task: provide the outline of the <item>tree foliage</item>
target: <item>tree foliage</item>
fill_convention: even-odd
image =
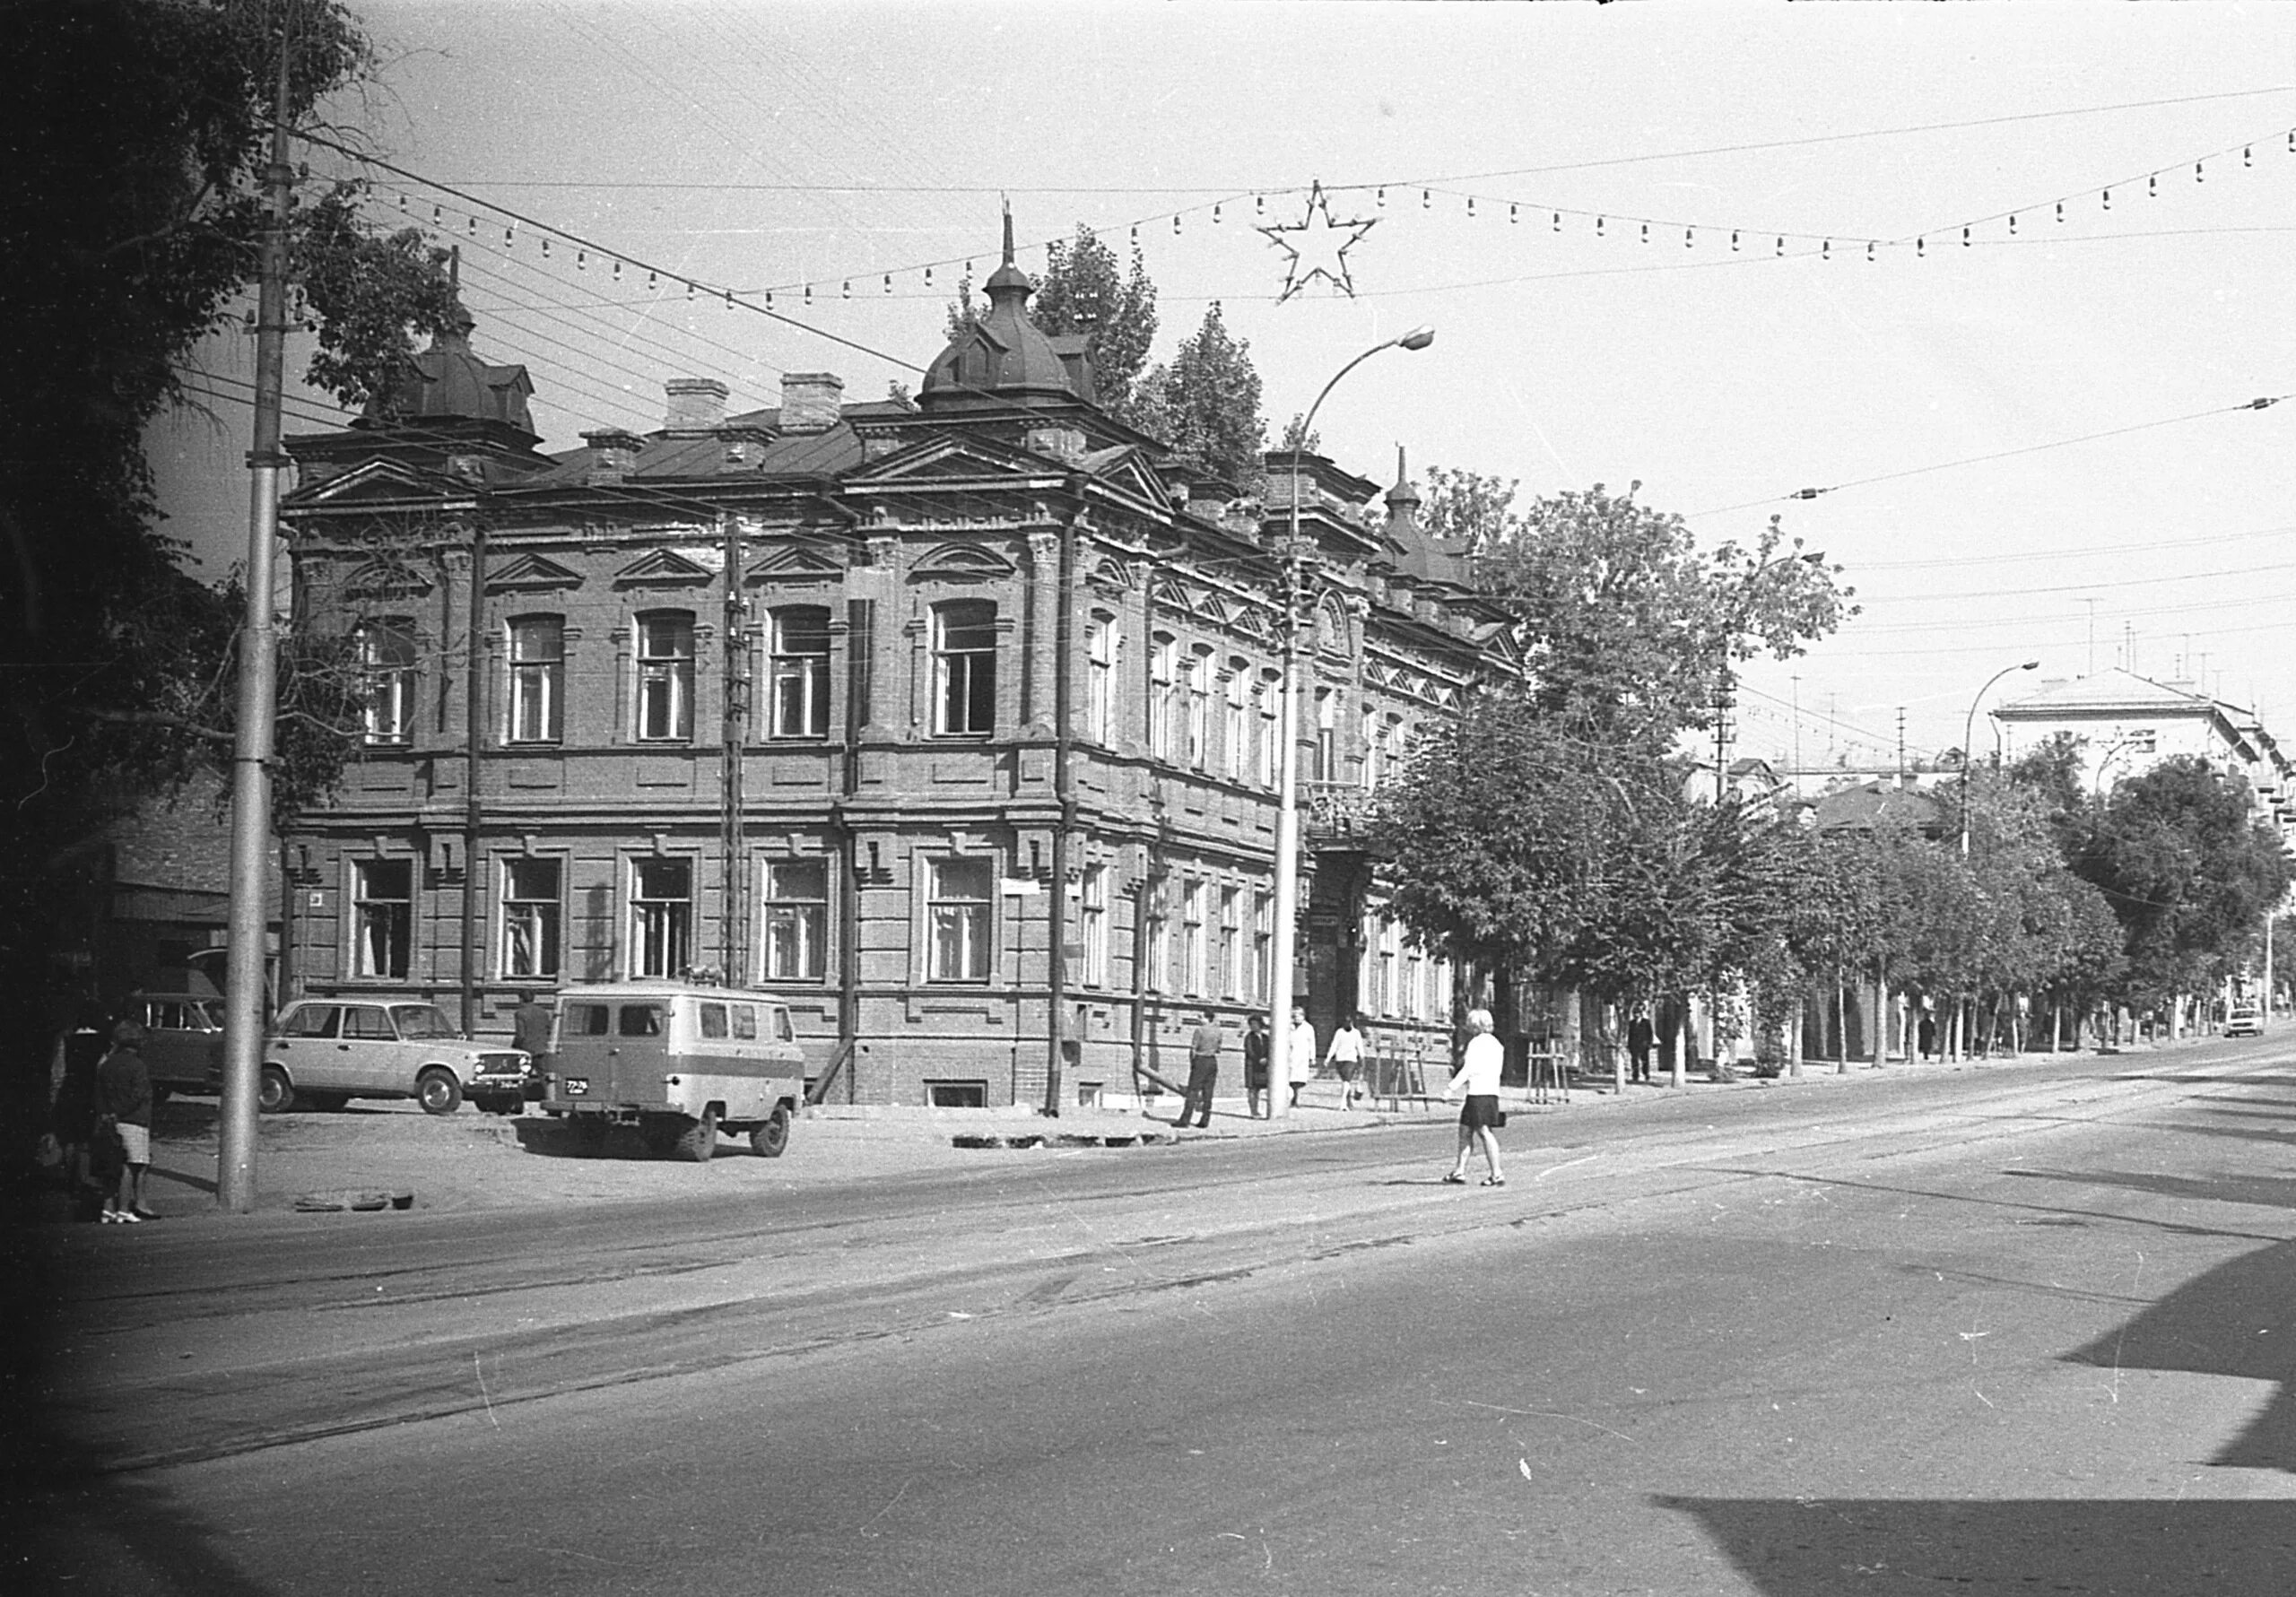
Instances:
[[[1116,253],[1082,221],[1073,240],[1051,243],[1047,269],[1027,308],[1031,320],[1047,334],[1087,335],[1095,386],[1100,406],[1120,419],[1132,421],[1137,412],[1135,387],[1146,364],[1158,325],[1155,286],[1146,274],[1143,255],[1136,241],[1132,247],[1128,270],[1120,271]]]
[[[1421,525],[1437,539],[1475,554],[1514,537],[1519,527],[1511,506],[1520,483],[1463,469],[1431,465],[1427,469],[1425,494],[1418,517]]]
[[[1233,337],[1226,328],[1220,303],[1211,304],[1196,333],[1182,342],[1170,363],[1152,369],[1141,380],[1137,421],[1142,429],[1165,438],[1181,458],[1231,482],[1248,483],[1259,475],[1266,430],[1261,412],[1262,382],[1250,359],[1248,342]]]
[[[449,331],[459,308],[449,269],[450,252],[429,243],[418,228],[379,235],[365,225],[356,209],[368,186],[343,181],[299,213],[291,246],[294,287],[314,320],[317,343],[305,380],[334,395],[346,409],[386,408],[412,367],[418,335],[437,335]]]
[[[12,864],[0,884],[0,976],[28,1003],[60,980],[48,955],[114,820],[212,759],[230,718],[206,713],[230,701],[227,601],[178,568],[179,548],[162,534],[142,440],[148,423],[185,388],[202,339],[238,320],[237,297],[257,271],[264,213],[260,190],[284,30],[290,119],[304,119],[325,95],[368,72],[371,54],[354,18],[328,0],[30,0],[16,9],[10,84],[19,126],[36,134],[13,149],[5,173],[11,213],[39,226],[0,230],[0,273],[12,299],[5,327],[11,381],[0,385],[0,418],[10,441],[0,463],[0,851]]]

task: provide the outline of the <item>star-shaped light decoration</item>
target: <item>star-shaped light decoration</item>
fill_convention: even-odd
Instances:
[[[1285,301],[1320,277],[1346,297],[1353,298],[1352,278],[1345,258],[1346,252],[1375,225],[1377,219],[1335,221],[1331,215],[1327,200],[1318,181],[1313,183],[1301,221],[1257,229],[1288,255],[1286,280],[1278,302]]]

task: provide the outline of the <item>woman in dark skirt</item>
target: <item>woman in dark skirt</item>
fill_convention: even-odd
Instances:
[[[1479,1141],[1489,1168],[1483,1185],[1505,1185],[1495,1134],[1500,1120],[1498,1091],[1504,1062],[1504,1049],[1493,1034],[1494,1021],[1489,1010],[1476,1008],[1466,1017],[1470,1035],[1462,1063],[1443,1093],[1446,1101],[1464,1096],[1465,1101],[1458,1124],[1457,1163],[1442,1179],[1446,1185],[1465,1185],[1471,1150]]]

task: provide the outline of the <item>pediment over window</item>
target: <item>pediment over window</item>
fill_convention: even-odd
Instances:
[[[619,571],[613,579],[617,585],[685,586],[702,585],[714,580],[717,573],[673,551],[652,550]]]
[[[543,556],[529,553],[516,556],[489,572],[487,586],[490,591],[540,591],[579,587],[582,579],[577,572]]]
[[[1017,485],[1028,480],[1043,480],[1048,476],[1043,463],[978,438],[945,437],[933,438],[874,462],[869,470],[848,479],[848,489],[1004,479]]]
[[[344,581],[342,591],[346,597],[359,601],[392,601],[426,596],[436,586],[432,579],[421,569],[403,560],[386,557],[372,559],[355,568]]]
[[[470,485],[456,482],[396,460],[375,458],[339,473],[287,497],[287,503],[297,506],[323,505],[338,508],[364,502],[401,503],[412,498],[438,499],[467,497]]]
[[[745,569],[744,581],[834,580],[844,576],[844,564],[833,553],[813,542],[791,539],[769,548]]]
[[[971,544],[948,543],[931,551],[911,568],[911,580],[965,580],[982,581],[1005,578],[1016,575],[1016,568],[1007,560],[994,551]]]

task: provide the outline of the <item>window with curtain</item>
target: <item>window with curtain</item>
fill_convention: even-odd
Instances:
[[[561,965],[561,863],[556,859],[515,858],[502,861],[502,945],[500,968],[505,979],[552,978],[559,976]]]
[[[766,978],[776,981],[818,981],[824,976],[828,894],[828,867],[824,859],[770,861],[765,867],[763,931]]]
[[[353,950],[352,974],[364,978],[404,980],[410,971],[413,876],[411,860],[363,860],[354,864]]]
[[[983,736],[994,732],[996,716],[996,621],[995,603],[981,600],[958,600],[937,604],[933,611],[932,644],[935,677],[935,733],[945,736]]]
[[[632,861],[631,913],[631,975],[634,977],[674,977],[683,972],[690,963],[690,942],[693,912],[691,861],[679,859],[653,858]]]
[[[410,735],[415,699],[416,640],[412,621],[402,618],[380,618],[362,622],[354,629],[352,641],[362,704],[361,717],[364,740],[370,744],[404,743]]]
[[[986,982],[990,973],[990,921],[994,887],[992,862],[987,858],[952,857],[930,861],[928,867],[928,976],[935,982]]]
[[[1087,684],[1086,710],[1086,736],[1106,746],[1114,741],[1118,721],[1118,690],[1120,648],[1118,625],[1113,618],[1097,615],[1088,620],[1086,630]]]

